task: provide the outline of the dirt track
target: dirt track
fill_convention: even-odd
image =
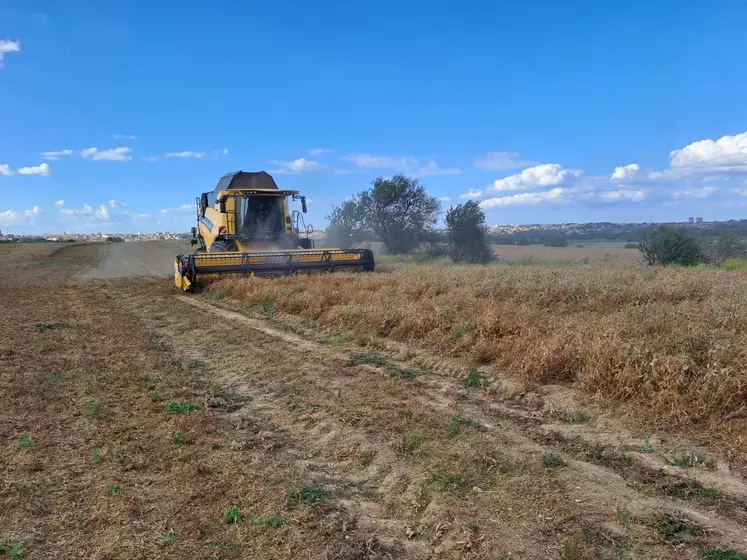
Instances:
[[[94,266],[84,271],[81,276],[87,278],[119,278],[145,276],[164,276],[173,274],[173,264],[175,256],[181,253],[187,253],[193,250],[192,246],[186,241],[143,241],[141,242],[109,243],[100,245],[97,247],[101,254],[101,260]]]
[[[641,452],[641,436],[619,429],[611,415],[583,403],[590,417],[579,424],[559,419],[557,413],[577,404],[570,389],[549,386],[517,399],[504,389],[499,375],[471,387],[464,385],[464,364],[386,340],[359,342],[275,311],[271,301],[257,306],[210,291],[197,295],[174,294],[169,278],[173,256],[190,248],[181,243],[157,242],[68,247],[44,257],[43,249],[23,268],[0,272],[0,303],[8,314],[0,329],[0,401],[7,404],[0,421],[0,551],[16,542],[29,558],[172,558],[471,559],[559,559],[699,558],[698,549],[747,549],[744,481],[724,468],[680,468],[665,461],[675,444],[652,437],[657,452]],[[191,414],[168,414],[168,404],[191,403],[197,408]],[[238,506],[245,520],[226,524],[225,507]]]

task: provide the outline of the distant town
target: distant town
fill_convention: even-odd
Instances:
[[[625,239],[661,225],[682,227],[694,234],[712,235],[724,230],[733,231],[743,234],[747,233],[747,220],[706,221],[701,217],[689,217],[681,222],[652,223],[646,222],[627,222],[617,223],[607,222],[585,223],[508,225],[494,224],[487,227],[489,235],[500,237],[541,235],[544,231],[562,234],[570,239],[591,238]],[[139,241],[187,239],[192,236],[190,232],[119,233],[115,232],[101,233],[49,233],[41,235],[17,235],[0,231],[0,242],[91,242],[111,240],[130,242]],[[327,231],[321,230],[308,235],[313,239],[324,239]],[[446,233],[437,229],[436,233]]]

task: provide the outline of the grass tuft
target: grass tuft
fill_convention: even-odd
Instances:
[[[190,401],[169,401],[165,403],[165,410],[167,415],[182,415],[191,414],[197,411],[199,411],[200,407],[194,403]]]
[[[20,436],[17,442],[17,448],[22,451],[27,452],[31,452],[35,450],[36,444],[34,440],[29,436],[24,434]]]
[[[462,385],[467,388],[477,388],[482,387],[484,383],[484,379],[477,369],[471,368],[468,373],[467,377],[463,380]]]
[[[566,461],[560,456],[556,454],[552,453],[544,453],[542,456],[542,463],[545,468],[560,468],[566,466]]]
[[[589,419],[589,415],[584,409],[578,408],[569,408],[565,413],[564,418],[566,422],[571,423],[581,423],[585,422]]]

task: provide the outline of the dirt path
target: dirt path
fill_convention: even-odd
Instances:
[[[649,447],[590,406],[571,418],[562,387],[531,398],[514,399],[498,377],[466,379],[464,365],[386,341],[350,340],[293,317],[278,315],[269,301],[255,307],[210,293],[186,296],[175,292],[166,278],[109,278],[79,281],[91,269],[130,276],[133,269],[106,262],[143,256],[142,249],[116,244],[105,250],[76,248],[0,277],[7,319],[0,328],[0,397],[8,406],[0,424],[0,551],[17,545],[28,558],[319,558],[349,560],[369,558],[506,558],[547,559],[701,558],[699,551],[747,551],[747,487],[720,464],[678,454],[677,442],[664,443],[653,437]],[[149,252],[141,270],[156,270],[154,261],[174,251],[166,246]]]

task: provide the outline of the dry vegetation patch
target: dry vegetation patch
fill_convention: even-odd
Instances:
[[[243,299],[252,305],[271,300],[276,311],[302,316],[333,332],[366,333],[416,345],[445,356],[463,356],[475,365],[488,364],[523,381],[526,387],[553,382],[570,382],[589,393],[633,405],[636,414],[670,427],[706,426],[724,443],[729,442],[735,452],[747,452],[747,438],[744,434],[747,385],[747,272],[694,269],[583,268],[537,266],[505,267],[407,265],[387,265],[388,270],[377,274],[294,277],[267,282],[260,279],[229,279],[212,286],[211,291]]]

